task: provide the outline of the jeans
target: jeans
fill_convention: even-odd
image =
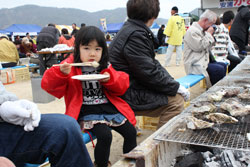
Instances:
[[[15,125],[4,122],[0,122],[0,156],[6,157],[12,161],[16,166],[20,166],[24,163],[40,164],[44,162],[47,157],[48,157],[52,167],[92,167],[93,165],[86,148],[82,138],[81,131],[77,121],[70,117],[62,114],[43,114],[39,125],[34,131],[28,132],[24,131],[22,126]]]
[[[221,80],[226,74],[227,68],[227,64],[226,64],[222,62],[215,62],[213,63],[209,63],[208,66],[207,71],[209,75],[210,80],[212,85],[216,84],[219,80]]]

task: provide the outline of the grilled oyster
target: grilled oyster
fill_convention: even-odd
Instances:
[[[241,93],[236,96],[239,98],[245,100],[250,100],[250,93],[249,88],[245,88],[245,90]]]
[[[207,119],[218,124],[229,123],[237,123],[238,121],[237,119],[231,116],[225,115],[227,114],[219,113],[211,113],[205,116],[206,118]]]
[[[220,108],[229,112],[231,116],[244,116],[249,114],[250,112],[250,108],[249,104],[248,106],[243,106],[240,102],[235,99],[229,99],[225,101],[226,102],[221,103]]]
[[[214,123],[207,122],[196,118],[192,116],[188,116],[187,119],[187,128],[195,130],[193,129],[203,129],[212,127],[214,124]]]
[[[235,88],[226,90],[225,91],[224,97],[228,97],[226,98],[231,97],[237,96],[240,92],[240,88]]]
[[[218,91],[214,93],[208,95],[208,99],[211,101],[216,101],[217,102],[221,101],[223,97],[226,93],[226,91],[225,90],[221,90],[219,91]]]
[[[197,107],[193,109],[192,114],[193,116],[199,119],[204,119],[204,117],[205,115],[210,113],[215,112],[216,108],[216,106],[215,106],[211,103],[200,107]]]

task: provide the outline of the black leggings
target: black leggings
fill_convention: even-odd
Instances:
[[[123,147],[123,153],[127,153],[136,147],[136,130],[134,126],[128,121],[126,121],[123,125],[116,127],[110,127],[105,124],[96,124],[93,128],[89,130],[91,132],[96,136],[97,140],[96,146],[94,151],[95,163],[96,163],[98,167],[106,167],[108,163],[110,152],[110,148],[112,141],[112,137],[111,128],[123,136],[124,140]]]

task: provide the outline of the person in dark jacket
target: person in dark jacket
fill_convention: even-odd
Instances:
[[[165,27],[165,25],[161,25],[161,26],[158,31],[157,36],[159,42],[159,46],[161,46],[165,44],[165,40],[166,36],[167,35],[163,34]]]
[[[58,29],[55,28],[55,24],[48,24],[48,26],[44,27],[40,32],[37,38],[37,51],[39,51],[44,48],[50,48],[55,46],[58,42],[59,37],[60,33]],[[39,57],[40,63],[39,67],[40,71],[40,75],[44,75],[43,74],[47,68],[48,67],[52,66],[53,64],[57,64],[57,59],[55,54],[40,54]]]
[[[77,23],[73,23],[72,26],[73,31],[71,32],[71,36],[74,36],[75,37],[78,31],[76,24]]]
[[[237,12],[238,12],[231,27],[230,32],[230,36],[232,41],[235,42],[239,49],[239,54],[244,54],[245,51],[247,51],[246,47],[248,44],[249,27],[250,15],[250,5],[246,6],[242,5],[243,6],[239,7]]]
[[[189,97],[189,91],[178,83],[155,58],[154,47],[154,36],[152,32],[149,28],[157,17],[160,10],[159,4],[159,0],[128,0],[127,5],[127,14],[129,19],[127,20],[115,38],[111,43],[109,50],[110,61],[114,68],[119,71],[123,71],[129,74],[130,78],[130,87],[122,97],[132,108],[136,115],[155,117],[161,116],[158,125],[158,129],[170,119],[180,113],[183,109],[184,97],[186,101]]]

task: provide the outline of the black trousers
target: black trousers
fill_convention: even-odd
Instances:
[[[39,65],[40,75],[43,75],[44,73],[47,69],[47,67],[51,67],[53,64],[57,64],[58,62],[57,58],[55,54],[40,54],[39,57],[39,61],[40,61]],[[42,42],[39,42],[37,46],[37,50],[39,51],[44,48],[47,48],[54,47],[52,46],[46,42],[40,41]]]
[[[124,140],[123,147],[123,153],[127,153],[136,147],[136,130],[134,126],[128,121],[126,121],[123,125],[116,127],[110,127],[105,124],[97,124],[90,130],[89,131],[93,133],[96,136],[97,140],[96,146],[94,151],[95,163],[96,163],[98,167],[106,167],[108,164],[110,152],[110,148],[112,141],[112,137],[111,128],[123,136]]]
[[[239,49],[239,54],[242,54],[242,51],[246,51],[246,47],[245,42],[241,39],[235,36],[230,36],[231,40],[234,42],[235,42]]]
[[[240,62],[241,64],[242,59],[239,57],[234,56],[232,55],[228,55],[227,58],[230,62],[230,64],[228,68],[228,72],[231,72]]]

